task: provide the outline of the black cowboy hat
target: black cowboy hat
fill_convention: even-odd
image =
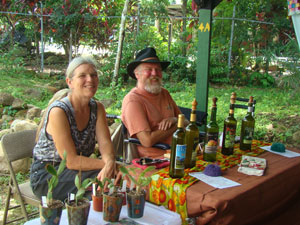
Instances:
[[[161,65],[162,70],[166,69],[169,66],[170,62],[166,61],[160,61],[157,55],[156,54],[156,50],[153,48],[146,48],[142,50],[136,55],[136,59],[127,66],[127,72],[132,78],[136,79],[134,72],[135,69],[139,64],[144,63],[160,63]]]

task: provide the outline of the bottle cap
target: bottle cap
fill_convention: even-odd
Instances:
[[[179,114],[178,117],[178,127],[179,127],[183,128],[184,126],[184,117],[185,119],[184,114]]]
[[[192,103],[192,110],[196,110],[196,107],[198,103],[197,102],[195,98]]]
[[[233,91],[231,95],[230,102],[231,104],[235,104],[236,97],[236,93],[234,92]]]
[[[252,96],[250,96],[249,99],[249,103],[253,103],[253,101],[254,97]]]
[[[216,97],[212,97],[214,98],[211,100],[213,100],[213,104],[212,107],[217,107],[216,103],[218,99]]]

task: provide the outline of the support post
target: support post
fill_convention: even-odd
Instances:
[[[201,9],[199,11],[199,16],[198,39],[198,47],[197,60],[198,60],[197,64],[196,85],[196,99],[198,103],[197,110],[204,111],[202,112],[207,112],[208,102],[208,92],[209,82],[208,78],[209,74],[210,54],[211,33],[212,21],[212,6],[207,8]],[[200,127],[200,131],[204,131],[204,126]]]
[[[43,72],[44,68],[44,48],[43,33],[44,35],[43,26],[43,4],[41,1],[41,72]]]
[[[229,78],[231,69],[231,62],[232,46],[233,42],[234,28],[235,22],[234,17],[235,19],[235,13],[236,7],[234,4],[233,13],[232,20],[231,29],[230,44],[228,58],[228,71],[227,78]]]

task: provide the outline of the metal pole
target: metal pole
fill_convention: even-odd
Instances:
[[[168,37],[169,35],[168,42],[168,60],[170,60],[171,47],[172,37],[172,23],[173,22],[169,23],[168,28],[169,26],[169,30]],[[171,20],[172,22],[172,19]]]
[[[235,13],[236,7],[234,4],[233,13],[232,20],[231,29],[230,44],[229,52],[228,57],[228,71],[227,78],[229,78],[231,69],[231,62],[232,46],[233,40],[234,30],[234,26],[235,22],[234,17],[235,19]]]
[[[137,22],[137,26],[136,37],[138,37],[140,28],[140,4],[138,4],[138,9]],[[136,47],[138,44],[138,38],[136,38]]]
[[[69,46],[69,64],[71,62],[72,58],[72,29],[70,33]]]
[[[43,5],[41,1],[41,16],[40,14],[41,18],[41,72],[43,72],[44,68],[44,48],[43,33],[44,33],[43,30]]]

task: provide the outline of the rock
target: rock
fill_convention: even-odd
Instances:
[[[22,109],[24,110],[20,110],[15,114],[15,118],[21,119],[25,119],[26,117],[27,111],[29,110],[26,109]]]
[[[294,142],[299,143],[300,143],[300,131],[298,131],[294,133],[292,138]]]
[[[273,124],[268,124],[270,125],[267,125],[266,129],[267,127],[267,130],[273,130],[274,128]]]
[[[54,86],[58,88],[59,90],[62,89],[68,88],[68,86],[65,79],[61,79],[63,80],[59,80],[54,83]]]
[[[5,93],[1,92],[3,93],[0,93],[0,105],[5,106],[9,106],[13,103],[14,99],[14,98],[11,94]]]
[[[14,119],[12,116],[8,115],[3,115],[2,118],[3,122],[6,121],[10,121]]]
[[[12,131],[15,132],[25,130],[37,129],[38,125],[35,123],[31,121],[23,120],[22,120],[17,119],[12,122],[11,127]]]
[[[37,88],[33,89],[32,87],[31,89],[27,89],[25,92],[26,96],[27,94],[29,98],[33,98],[39,100],[43,97],[43,92]]]
[[[22,109],[26,108],[25,109],[27,108],[27,104],[26,103],[25,104],[23,100],[16,98],[15,98],[11,105],[12,109]]]
[[[47,85],[47,90],[53,94],[57,92],[58,91],[60,90],[56,87],[48,86]]]
[[[41,115],[42,109],[41,109],[37,107],[33,107],[31,108],[27,111],[26,118],[27,119],[31,120],[35,118],[36,117],[40,117]]]

